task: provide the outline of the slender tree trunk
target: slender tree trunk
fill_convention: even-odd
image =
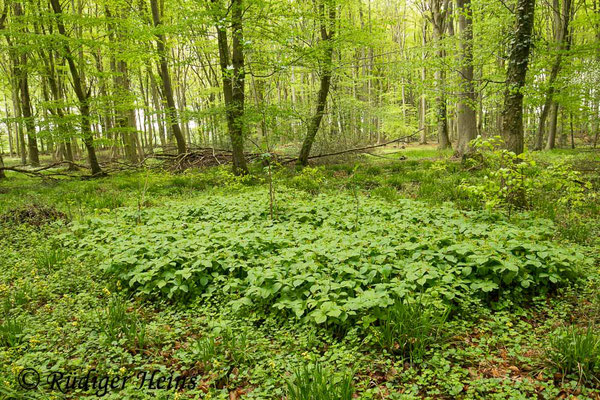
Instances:
[[[438,147],[441,149],[451,148],[451,143],[449,137],[447,111],[446,86],[446,73],[444,65],[440,65],[435,72],[434,77],[436,84],[436,118],[438,138]],[[446,0],[431,0],[431,13],[433,29],[433,37],[436,50],[436,56],[440,61],[444,59],[445,55],[442,40],[446,30],[448,6],[449,2]]]
[[[22,104],[21,105],[23,117],[27,131],[28,156],[30,164],[35,167],[40,166],[39,156],[39,152],[37,144],[36,135],[35,122],[33,116],[27,75],[25,72],[21,72],[20,80],[21,100]],[[21,66],[25,65],[26,58],[24,55],[21,59]]]
[[[571,17],[572,0],[563,0],[562,5],[562,11],[560,8],[559,0],[553,0],[554,18],[553,17],[554,33],[554,37],[558,53],[552,66],[548,82],[548,88],[545,95],[545,99],[536,133],[536,138],[534,146],[534,150],[541,150],[543,145],[546,122],[549,112],[551,117],[550,127],[556,127],[556,123],[557,113],[555,109],[557,106],[554,98],[556,80],[559,74],[563,55],[563,51],[567,49],[567,38],[569,30],[569,24]],[[547,148],[553,148],[556,135],[556,129],[548,135]]]
[[[12,157],[15,151],[14,146],[12,132],[12,128],[11,130],[12,124],[9,122],[6,123],[7,127],[7,131],[9,142],[9,157]],[[10,115],[8,101],[6,95],[4,96],[5,114],[8,119]]]
[[[420,144],[427,144],[428,129],[426,117],[427,111],[427,101],[425,91],[425,84],[427,77],[425,64],[426,58],[426,52],[425,47],[427,43],[427,22],[424,18],[422,29],[422,43],[421,58],[423,63],[423,67],[421,69],[421,79],[423,86],[423,91],[419,99],[419,118],[420,140]]]
[[[37,145],[35,123],[32,111],[27,68],[27,52],[20,54],[14,54],[13,58],[14,66],[14,70],[19,87],[21,104],[21,111],[27,130],[27,141],[29,162],[32,166],[36,167],[40,165],[39,158],[39,151]],[[13,4],[14,16],[18,18],[22,17],[24,13],[21,3],[17,2]],[[26,30],[22,29],[22,34],[26,35]]]
[[[89,105],[90,95],[90,91],[84,89],[80,73],[75,62],[69,44],[64,42],[63,47],[64,57],[67,61],[72,78],[75,92],[78,99],[81,116],[82,139],[88,154],[88,160],[92,171],[92,175],[102,175],[102,170],[98,162],[93,142],[93,135],[91,125],[91,118]],[[50,0],[51,5],[54,12],[57,16],[57,24],[59,32],[62,36],[67,37],[67,33],[62,20],[62,10],[60,0]]]
[[[461,156],[469,151],[469,142],[477,137],[476,95],[473,80],[474,75],[473,60],[473,38],[472,23],[471,0],[457,0],[457,4],[459,17],[460,44],[461,54],[461,70],[459,74],[459,79],[461,82],[461,90],[458,105],[458,116],[457,120],[458,140],[457,153]]]
[[[518,0],[516,11],[516,24],[515,35],[512,41],[512,47],[509,56],[507,74],[507,87],[505,92],[504,107],[502,115],[504,141],[507,149],[517,154],[521,154],[524,150],[523,111],[523,96],[522,89],[524,85],[528,68],[529,57],[532,39],[532,31],[534,22],[535,0]]]
[[[232,146],[233,170],[236,175],[242,175],[248,173],[244,152],[244,139],[243,135],[244,127],[245,73],[243,46],[243,29],[242,21],[243,11],[242,0],[233,0],[231,7],[232,16],[231,20],[232,32],[232,55],[230,63],[228,38],[226,28],[218,22],[217,29],[220,65],[222,70],[223,90],[225,102],[228,129]]]
[[[159,73],[163,87],[163,94],[165,98],[167,107],[166,112],[171,128],[177,144],[178,154],[184,154],[186,151],[186,145],[184,137],[179,124],[177,112],[175,104],[172,85],[171,78],[168,66],[165,35],[161,33],[156,32],[157,48],[159,59]],[[155,28],[159,29],[162,25],[158,3],[158,0],[150,0],[153,21]]]
[[[322,0],[319,6],[320,16],[321,24],[320,22],[321,40],[326,47],[323,60],[324,66],[321,73],[320,86],[317,101],[316,111],[308,126],[307,134],[303,143],[299,154],[298,163],[305,166],[308,164],[308,158],[317,133],[319,129],[325,110],[327,99],[331,84],[333,55],[333,47],[334,27],[336,16],[336,11],[335,6],[331,5],[329,9],[329,13],[328,22],[326,22],[325,11],[325,5]]]
[[[57,121],[56,123],[58,139],[61,143],[60,149],[64,158],[71,163],[69,165],[69,170],[76,170],[77,168],[73,163],[73,156],[70,143],[68,136],[69,132],[65,124],[65,114],[60,102],[64,100],[61,90],[60,77],[57,73],[54,61],[54,56],[52,51],[46,52],[42,50],[40,52],[40,56],[44,61],[46,71],[48,86],[55,105],[48,107],[48,110],[56,117]],[[49,96],[45,93],[46,101],[50,102]]]

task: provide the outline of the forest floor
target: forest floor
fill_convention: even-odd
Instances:
[[[600,263],[600,206],[596,200],[565,211],[557,207],[560,188],[535,196],[524,210],[487,210],[480,199],[461,189],[461,185],[483,183],[489,171],[469,169],[430,147],[409,147],[405,149],[388,148],[374,156],[364,155],[310,169],[255,167],[250,178],[236,179],[224,167],[192,170],[180,174],[152,171],[125,172],[94,180],[42,180],[13,173],[0,186],[0,398],[47,399],[102,397],[108,399],[334,399],[343,383],[351,380],[355,399],[553,399],[557,398],[600,399]],[[565,161],[579,169],[595,194],[600,192],[599,152],[559,150],[533,155],[541,166]],[[400,308],[401,314],[384,314],[398,297],[417,302],[414,308]],[[194,384],[181,390],[166,388],[169,376],[183,376]],[[68,383],[67,377],[97,376],[96,387]],[[402,331],[397,327],[415,320],[430,327],[427,331]],[[305,375],[323,381],[321,390],[301,380]],[[323,394],[314,397],[292,397],[294,390]]]

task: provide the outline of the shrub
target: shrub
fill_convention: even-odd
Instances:
[[[482,183],[471,184],[463,181],[460,186],[462,190],[482,200],[488,209],[503,209],[509,211],[530,208],[533,203],[534,199],[541,199],[551,193],[553,197],[551,204],[565,210],[582,206],[587,202],[593,202],[595,198],[591,183],[584,181],[579,172],[573,170],[572,166],[565,162],[556,163],[545,168],[538,168],[536,162],[529,153],[516,154],[507,150],[500,148],[503,143],[501,137],[497,136],[489,139],[478,138],[472,141],[471,145],[477,153],[466,160],[465,165],[468,169],[487,168],[487,172]]]
[[[316,168],[306,167],[301,170],[301,172],[293,177],[287,182],[287,186],[307,192],[312,194],[316,194],[320,192],[326,180],[323,168],[315,167]]]
[[[305,366],[295,371],[293,379],[288,382],[287,399],[290,400],[352,400],[354,392],[353,379],[351,375],[346,375],[340,378],[336,379],[331,372],[325,369],[318,364]]]

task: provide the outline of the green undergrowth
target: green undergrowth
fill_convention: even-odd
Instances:
[[[541,184],[542,195],[533,194],[527,208],[507,214],[504,210],[484,210],[481,200],[461,190],[460,184],[481,185],[490,170],[471,170],[431,149],[394,149],[380,157],[363,156],[341,164],[298,170],[292,166],[272,168],[274,206],[271,218],[268,169],[255,164],[250,178],[236,179],[224,167],[174,174],[152,171],[127,172],[96,180],[43,181],[12,174],[0,186],[0,398],[28,399],[97,398],[95,391],[24,390],[17,381],[24,368],[35,368],[44,376],[55,370],[78,374],[91,369],[114,377],[157,369],[164,373],[198,375],[198,386],[191,390],[140,390],[134,385],[102,395],[106,399],[308,399],[337,398],[384,399],[549,399],[564,398],[597,399],[600,393],[598,202],[560,205],[561,192]],[[593,153],[560,151],[532,154],[538,162],[530,177],[542,176],[538,170],[558,161],[593,170]],[[591,172],[582,176],[598,192],[598,176]]]
[[[281,313],[319,324],[324,323],[343,326],[359,321],[368,324],[374,311],[385,308],[416,293],[446,304],[453,304],[478,299],[501,308],[506,301],[552,290],[579,278],[591,261],[576,247],[563,247],[552,242],[554,228],[550,221],[525,219],[512,224],[486,212],[460,212],[447,207],[432,208],[411,200],[399,200],[394,203],[361,197],[320,195],[315,197],[300,192],[288,191],[278,195],[274,221],[270,219],[267,191],[258,189],[225,196],[209,195],[183,204],[174,203],[162,208],[120,210],[75,222],[57,242],[71,248],[88,262],[96,263],[117,282],[151,298],[185,300],[198,295],[214,294],[226,297],[234,309],[250,308],[268,313]]]

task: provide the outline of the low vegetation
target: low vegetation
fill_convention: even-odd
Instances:
[[[585,153],[529,155],[522,168],[526,203],[514,204],[511,196],[500,195],[491,202],[493,182],[506,178],[493,164],[503,155],[492,149],[462,164],[432,151],[406,149],[403,160],[381,161],[365,156],[343,163],[302,169],[257,166],[250,177],[236,178],[225,167],[175,174],[143,171],[90,181],[63,180],[43,182],[15,175],[3,183],[0,207],[3,255],[1,259],[0,394],[17,398],[62,397],[60,390],[25,391],[16,380],[20,372],[33,366],[41,372],[96,370],[114,377],[154,370],[199,376],[195,389],[151,391],[157,398],[275,399],[546,398],[598,398],[600,391],[598,228],[598,174],[576,172],[577,164],[594,165]],[[103,394],[108,399],[136,399],[149,394],[133,386]],[[95,392],[76,389],[68,394],[72,398],[95,396]],[[570,188],[574,179],[577,190],[550,190],[557,181]]]

